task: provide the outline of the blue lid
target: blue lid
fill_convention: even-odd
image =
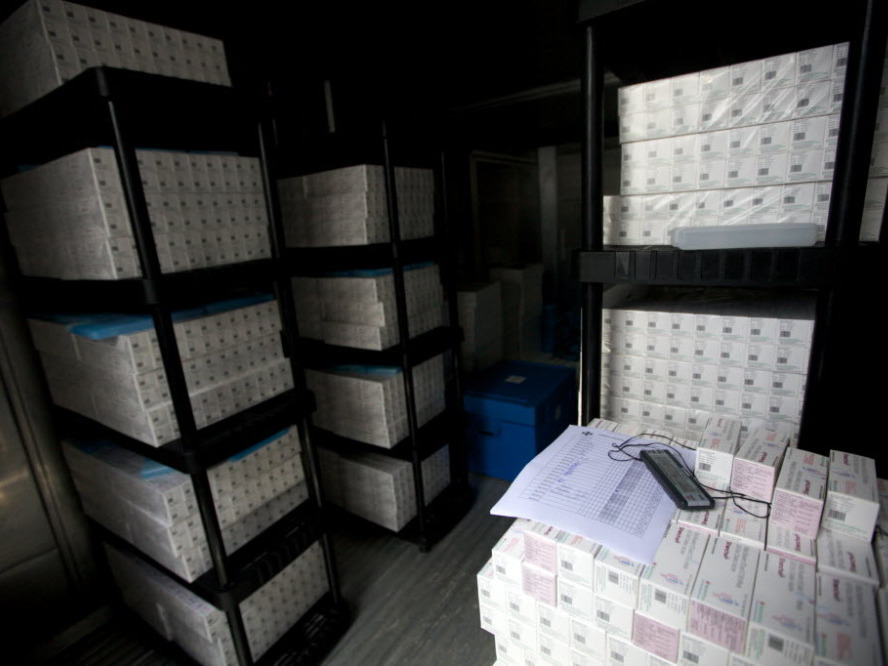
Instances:
[[[242,459],[285,435],[290,431],[291,427],[288,427],[281,431],[234,455],[228,458],[229,461],[237,461]]]
[[[575,377],[574,368],[550,364],[510,360],[499,362],[470,381],[465,391],[466,396],[485,397],[528,405],[535,405],[545,398],[571,378]]]
[[[327,368],[329,371],[356,374],[362,374],[374,376],[382,376],[386,377],[401,374],[402,370],[400,367],[392,366],[384,366],[368,365],[352,364],[350,365],[335,365]]]

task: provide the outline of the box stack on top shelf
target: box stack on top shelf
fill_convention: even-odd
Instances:
[[[27,3],[0,27],[0,52],[9,55],[0,68],[0,78],[17,110],[0,123],[5,152],[0,171],[5,220],[17,262],[11,268],[55,404],[67,458],[85,511],[108,546],[127,602],[194,659],[206,664],[252,664],[263,654],[313,660],[328,650],[347,625],[347,610],[340,597],[327,529],[320,522],[314,444],[300,439],[311,403],[288,334],[294,318],[289,280],[280,266],[283,231],[269,209],[263,153],[267,132],[258,100],[229,87],[221,42],[53,0]],[[78,75],[32,71],[30,58],[64,61],[73,53],[79,62]],[[145,61],[124,60],[122,54],[144,46]],[[113,45],[121,59],[106,58],[105,45]],[[164,150],[134,147],[161,145]]]
[[[801,418],[813,331],[814,302],[812,297],[762,297],[761,293],[669,293],[631,299],[613,298],[603,312],[602,390],[601,407],[603,418],[653,426],[664,423],[679,436],[697,439],[713,412],[741,417],[746,431],[766,420],[782,420],[793,425],[796,435]]]
[[[434,233],[434,174],[431,169],[357,165],[278,180],[287,245],[298,273],[291,282],[302,339],[321,342],[313,345],[306,380],[318,403],[313,419],[322,449],[322,476],[330,490],[329,500],[351,513],[407,536],[417,532],[404,528],[416,518],[420,546],[429,546],[434,526],[428,506],[448,488],[458,494],[464,489],[465,475],[457,443],[441,418],[448,408],[452,340],[446,333],[446,297],[439,257],[442,249],[426,242]],[[389,201],[396,201],[397,211],[389,210]]]
[[[832,186],[848,49],[843,43],[620,88],[619,108],[622,155],[621,197],[606,197],[605,242],[622,245],[671,245],[673,230],[684,227],[756,224],[816,224],[820,241],[824,236]],[[867,230],[864,240],[875,240]],[[885,159],[874,154],[879,164]],[[875,166],[873,175],[882,175]]]
[[[28,0],[0,26],[0,116],[5,116],[31,103],[89,68],[100,66],[119,68],[222,85],[231,85],[224,48],[220,40],[60,0]]]
[[[718,416],[699,443],[696,471],[700,472],[702,450],[726,439],[736,459],[728,463],[725,487],[771,502],[770,518],[763,517],[766,504],[718,499],[712,511],[676,511],[651,563],[628,559],[606,545],[543,523],[517,519],[492,550],[490,561],[477,573],[481,627],[495,635],[498,664],[547,663],[585,665],[598,664],[744,666],[748,664],[882,664],[888,617],[877,613],[888,601],[886,542],[880,527],[886,522],[886,495],[878,495],[875,465],[870,458],[833,450],[829,458],[787,446],[788,434],[762,429],[740,442],[738,421]],[[590,425],[632,436],[641,430],[597,420]],[[762,452],[775,461],[773,466],[756,466]],[[851,493],[841,479],[854,481]]]

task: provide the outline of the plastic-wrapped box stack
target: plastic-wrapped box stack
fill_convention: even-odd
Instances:
[[[416,515],[416,499],[412,464],[406,461],[372,453],[342,452],[320,447],[321,474],[326,496],[329,501],[356,515],[394,531],[401,531]],[[449,447],[445,446],[422,461],[422,479],[425,504],[431,503],[450,483]]]
[[[877,521],[871,511],[876,484],[874,460],[833,450],[829,459],[837,466],[834,475],[824,456],[785,447],[786,434],[768,440],[761,431],[734,449],[740,460],[754,448],[773,448],[778,455],[776,484],[767,489],[775,504],[771,519],[757,518],[720,499],[713,511],[676,512],[651,563],[636,562],[586,538],[537,522],[517,519],[492,550],[491,558],[477,575],[481,627],[494,635],[498,664],[543,664],[663,666],[740,666],[774,664],[818,665],[883,664],[884,618],[879,622],[876,603],[888,608],[888,578],[877,576],[871,538]],[[855,506],[868,538],[857,538],[828,524],[830,507]],[[812,517],[817,542],[775,522],[782,504],[784,518]],[[633,435],[638,430],[600,421],[589,424]],[[817,508],[800,510],[799,497],[823,508],[823,523]],[[853,478],[853,499],[840,496],[851,487],[840,480]],[[749,470],[740,469],[738,486],[749,481]],[[751,512],[760,513],[765,506],[743,503]]]
[[[541,350],[541,320],[543,304],[542,288],[543,270],[542,264],[530,264],[522,267],[496,267],[490,269],[490,279],[500,282],[502,291],[503,337],[503,357],[509,359],[527,359]]]
[[[390,236],[386,187],[383,167],[378,165],[359,165],[279,180],[278,185],[282,216],[287,245],[293,247],[347,246],[389,242]],[[395,181],[401,238],[405,240],[432,236],[434,232],[434,175],[431,170],[411,167],[395,167]]]
[[[502,284],[497,282],[462,285],[458,291],[457,296],[458,316],[464,337],[460,347],[460,359],[463,372],[471,374],[487,368],[503,358],[503,313]]]
[[[779,300],[699,298],[692,296],[674,299],[626,301],[623,306],[605,309],[603,320],[603,370],[602,413],[605,418],[657,426],[664,423],[679,436],[698,439],[709,415],[716,413],[741,416],[747,429],[768,418],[799,424],[813,328],[813,304],[807,301]]]
[[[108,148],[87,148],[0,181],[7,209],[6,220],[21,270],[25,275],[69,279],[121,279],[139,277],[142,273],[114,150]],[[260,167],[258,158],[151,150],[136,150],[137,157],[162,272],[169,273],[270,257],[268,226]]]
[[[313,423],[318,427],[340,436],[390,449],[407,437],[409,432],[404,378],[401,368],[385,366],[337,366],[326,370],[306,369],[306,387],[316,395],[317,409],[313,416]],[[412,368],[417,422],[421,426],[445,410],[444,360],[441,354],[419,364]]]
[[[382,350],[397,344],[399,339],[395,285],[392,269],[369,269],[341,272],[322,277],[295,277],[292,282],[300,335],[307,338],[318,339],[328,344],[367,349]],[[409,334],[412,338],[444,324],[444,300],[438,265],[429,263],[409,265],[404,268],[404,282]]]
[[[39,352],[54,402],[147,444],[159,447],[180,435],[151,317],[140,315],[85,315],[28,320],[35,345]],[[289,363],[284,357],[279,335],[281,326],[277,303],[270,294],[216,303],[174,314],[174,329],[197,427],[206,426],[293,388],[293,381]]]
[[[619,95],[620,137],[622,146],[621,197],[606,200],[606,243],[629,245],[671,244],[670,232],[675,228],[763,223],[816,223],[822,240],[829,206],[848,49],[848,44],[837,44],[621,88]],[[885,176],[880,170],[888,157],[877,151],[871,176]],[[872,230],[864,228],[863,238],[870,241]]]
[[[176,643],[197,662],[206,666],[235,666],[239,663],[225,613],[143,562],[110,546],[106,546],[108,560],[125,602],[162,636]],[[328,591],[322,547],[316,542],[263,586],[246,598],[240,605],[251,654],[254,660],[259,658]]]
[[[185,580],[192,581],[211,568],[211,561],[192,483],[189,476],[107,442],[67,441],[63,449],[86,514]],[[308,499],[296,427],[290,427],[207,471],[226,550],[231,553]]]
[[[91,67],[107,66],[230,86],[223,43],[216,39],[142,21],[85,6],[58,0],[28,0],[0,26],[0,116],[6,115],[36,100]]]
[[[886,52],[886,59],[883,65],[882,82],[874,136],[874,141],[870,161],[870,168],[866,191],[861,229],[860,239],[866,241],[878,241],[888,194],[888,92],[888,52]]]

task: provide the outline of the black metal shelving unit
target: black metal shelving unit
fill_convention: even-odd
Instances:
[[[257,663],[273,663],[284,657],[294,663],[318,663],[348,626],[350,613],[341,595],[320,493],[316,450],[308,435],[307,419],[314,407],[313,396],[306,390],[296,346],[298,338],[288,275],[284,269],[283,236],[276,214],[274,186],[267,167],[269,116],[263,102],[254,96],[220,86],[110,68],[93,68],[27,107],[0,121],[0,144],[4,145],[0,176],[11,175],[20,164],[40,164],[90,146],[112,145],[116,156],[143,277],[117,281],[67,281],[13,276],[13,287],[29,310],[80,312],[117,310],[151,315],[181,437],[156,449],[68,411],[57,410],[58,431],[79,436],[100,436],[191,476],[212,562],[212,569],[190,585],[166,570],[168,575],[226,612],[239,663],[254,664],[238,604],[317,542],[324,552],[329,593]],[[225,150],[261,158],[272,247],[271,259],[172,274],[162,274],[136,158],[136,146],[183,150]],[[293,376],[294,388],[203,429],[196,426],[174,332],[172,310],[257,290],[274,291],[283,323],[282,342]],[[285,427],[295,424],[300,433],[309,499],[234,553],[226,552],[206,470]],[[8,242],[10,265],[16,265]],[[108,541],[122,541],[106,534]]]
[[[357,364],[395,366],[402,370],[407,400],[408,436],[390,449],[366,444],[315,428],[315,441],[332,450],[346,452],[365,451],[389,456],[411,462],[416,500],[416,517],[396,535],[416,543],[424,553],[449,531],[468,510],[472,501],[465,448],[456,350],[461,339],[461,331],[455,324],[455,277],[444,230],[440,222],[444,206],[442,177],[436,181],[436,231],[433,237],[406,240],[401,237],[391,140],[384,123],[375,139],[365,133],[353,139],[363,147],[363,157],[382,154],[375,161],[384,168],[390,242],[356,246],[301,248],[287,248],[286,253],[290,273],[295,276],[314,276],[340,270],[390,268],[394,277],[398,326],[398,343],[384,350],[368,350],[326,344],[315,340],[303,339],[298,343],[304,366],[321,368],[334,364]],[[404,283],[404,269],[408,264],[432,260],[439,265],[446,296],[451,306],[448,316],[450,323],[414,337],[409,336],[407,307]],[[421,362],[451,351],[453,367],[448,370],[446,411],[420,427],[417,421],[412,369]],[[441,495],[426,505],[421,461],[449,443],[451,482]],[[323,163],[323,170],[356,164],[347,147],[350,134],[330,135],[336,161],[330,162],[329,154]],[[312,172],[296,168],[290,175]],[[313,145],[312,150],[324,150],[321,142]],[[435,169],[439,177],[444,169]]]
[[[580,0],[579,18],[586,35],[582,95],[584,104],[582,246],[574,255],[575,270],[582,287],[581,411],[583,423],[598,415],[601,386],[601,318],[603,285],[615,283],[701,287],[743,287],[816,290],[818,301],[800,433],[801,446],[823,453],[839,445],[871,455],[880,455],[865,438],[865,429],[842,430],[835,417],[856,406],[878,408],[878,396],[866,397],[867,388],[848,390],[857,378],[880,366],[876,357],[857,367],[847,362],[861,331],[856,313],[868,296],[870,303],[885,283],[884,223],[879,243],[865,244],[858,241],[888,28],[888,10],[879,0],[857,0],[830,4],[816,13],[804,2],[769,3],[758,0],[735,7],[716,8],[698,0],[680,3],[664,0]],[[625,85],[841,42],[850,43],[836,162],[825,242],[809,248],[763,248],[735,250],[682,251],[672,247],[636,248],[604,247],[601,171],[604,140],[603,71],[608,66]],[[693,29],[700,17],[712,13],[712,31]],[[873,348],[866,351],[877,356],[885,353]]]

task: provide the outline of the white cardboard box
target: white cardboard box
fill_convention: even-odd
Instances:
[[[698,445],[694,472],[698,480],[704,485],[714,489],[723,490],[727,489],[730,484],[734,456],[738,448],[741,424],[739,419],[726,415],[718,415],[710,418]]]
[[[768,523],[766,551],[778,556],[789,557],[812,566],[816,566],[816,544],[815,539],[797,533],[786,527]]]
[[[732,651],[742,653],[745,649],[747,628],[759,556],[759,550],[728,540],[716,538],[710,540],[693,590],[688,625],[689,632]]]
[[[872,546],[869,542],[827,529],[821,529],[816,539],[817,553],[817,571],[827,575],[851,578],[857,581],[875,586],[880,584],[879,574]]]
[[[815,666],[849,666],[853,664],[864,664],[878,666],[882,664],[882,650],[880,644],[876,606],[873,588],[869,585],[840,577],[816,574],[816,616],[815,621],[818,636],[814,661]]]
[[[825,456],[797,449],[788,449],[786,453],[774,492],[770,520],[770,524],[783,526],[810,538],[816,538],[824,503],[829,463]]]
[[[730,487],[732,491],[743,493],[750,497],[770,502],[778,473],[791,436],[791,430],[777,426],[770,426],[757,429],[750,433],[735,456]]]
[[[636,606],[640,577],[645,569],[644,564],[621,555],[606,547],[602,547],[597,554],[595,564],[595,594],[613,601],[633,608]]]
[[[874,459],[836,450],[831,450],[830,455],[830,464],[825,505],[821,523],[823,527],[844,533],[867,541],[871,539],[879,511],[879,500]]]
[[[815,568],[794,560],[765,553],[760,557],[748,633],[746,655],[757,663],[803,666],[810,663],[814,653],[815,631],[814,626]]]

